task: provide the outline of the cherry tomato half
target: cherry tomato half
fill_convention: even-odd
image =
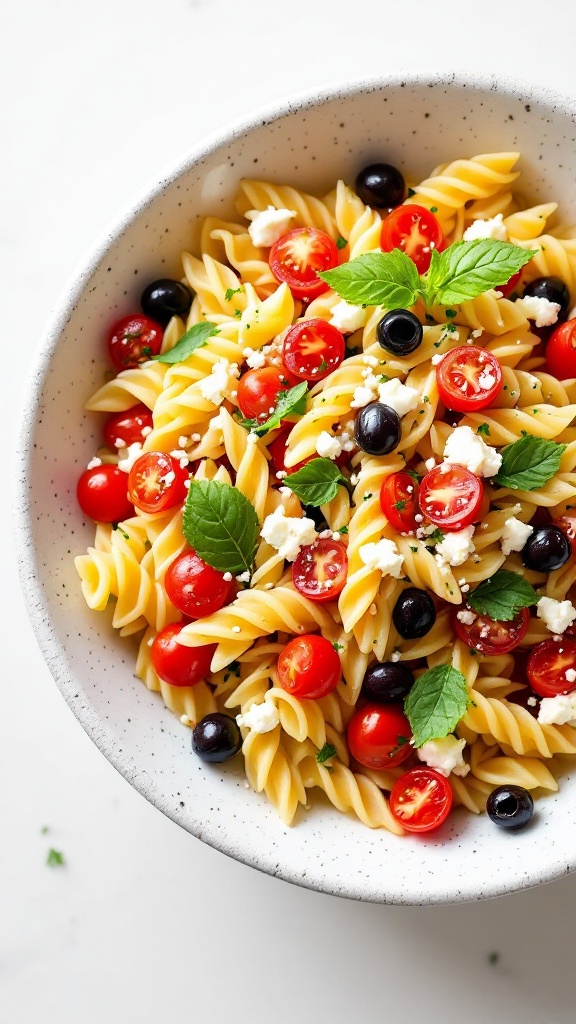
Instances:
[[[398,248],[404,251],[412,260],[420,273],[425,273],[429,268],[433,249],[440,251],[444,248],[444,237],[439,221],[427,208],[414,204],[409,204],[396,207],[384,220],[380,242],[382,250],[388,252]]]
[[[519,283],[522,276],[522,268],[507,281],[506,284],[497,286],[497,290],[501,292],[504,297],[509,297],[516,288]]]
[[[257,419],[264,423],[276,408],[279,392],[290,389],[291,385],[285,371],[277,367],[270,366],[250,370],[241,376],[238,382],[238,388],[237,401],[243,416],[250,419]]]
[[[521,643],[527,631],[530,618],[529,611],[525,607],[510,621],[496,621],[487,616],[474,613],[476,617],[471,624],[462,622],[458,617],[458,609],[453,613],[453,626],[458,637],[470,648],[487,655],[496,655],[508,653]]]
[[[416,767],[400,777],[394,785],[390,795],[390,809],[397,822],[409,832],[427,832],[437,828],[446,820],[452,805],[453,795],[449,780],[431,768]]]
[[[77,500],[84,514],[95,521],[109,523],[122,521],[134,516],[134,509],[128,497],[128,476],[115,465],[103,464],[94,468],[85,470],[79,478],[77,486]]]
[[[318,699],[325,696],[334,690],[341,678],[341,667],[338,655],[330,642],[321,636],[311,634],[295,638],[289,642],[280,654],[278,661],[278,675],[281,686],[296,697]]]
[[[134,314],[123,318],[114,324],[108,335],[107,342],[110,355],[114,364],[122,370],[136,367],[156,355],[160,353],[164,333],[162,326],[146,316],[139,314]]]
[[[419,501],[421,511],[431,522],[447,531],[458,531],[478,520],[481,515],[484,492],[482,480],[466,468],[455,464],[444,463],[431,469],[420,482]]]
[[[412,747],[409,742],[412,736],[411,728],[400,704],[381,705],[374,703],[369,703],[355,713],[348,726],[347,738],[350,752],[355,759],[366,767],[378,770],[393,767],[403,762],[412,752]]]
[[[189,647],[177,642],[175,637],[183,628],[183,623],[173,623],[164,627],[156,636],[151,646],[150,653],[152,665],[160,679],[173,686],[194,686],[209,674],[211,661],[217,645],[210,645],[195,647]]]
[[[169,566],[165,575],[165,586],[168,597],[177,609],[189,618],[194,619],[209,615],[223,607],[234,595],[236,589],[235,580],[225,581],[223,573],[206,564],[194,551],[188,550],[181,553]]]
[[[547,371],[560,380],[576,377],[576,317],[563,323],[555,329],[547,343],[545,354]]]
[[[114,413],[109,417],[104,426],[104,439],[107,446],[113,450],[123,447],[128,447],[135,443],[142,443],[146,435],[143,431],[149,433],[153,426],[152,412],[143,404],[138,404],[124,411]]]
[[[286,283],[295,297],[306,298],[316,296],[327,290],[329,286],[317,276],[317,272],[331,269],[339,265],[339,252],[333,240],[321,229],[306,227],[293,229],[276,241],[270,250],[269,263],[272,272],[278,281]]]
[[[415,517],[419,512],[418,497],[418,483],[408,472],[397,472],[386,478],[383,482],[380,493],[380,503],[382,511],[392,526],[397,530],[403,532],[411,532],[416,530],[418,524]]]
[[[566,671],[571,670],[576,670],[576,643],[564,638],[559,641],[552,639],[546,640],[538,645],[531,651],[527,665],[527,673],[530,684],[533,690],[542,697],[553,697],[559,694],[566,694],[576,689],[576,681],[571,681],[566,678]]]
[[[341,541],[323,537],[311,545],[302,547],[292,566],[292,577],[295,588],[304,596],[316,602],[325,602],[333,600],[341,593],[346,581],[348,568],[347,549]]]
[[[148,513],[162,512],[184,501],[187,494],[185,483],[189,478],[188,469],[180,467],[180,462],[170,455],[162,452],[149,452],[140,456],[133,465],[128,476],[128,492],[134,505],[142,511]]]
[[[448,352],[436,366],[437,383],[440,399],[448,409],[459,412],[478,411],[490,405],[501,390],[503,383],[502,369],[498,361],[492,354],[479,347],[473,346],[460,346]]]
[[[561,530],[568,539],[572,549],[572,554],[574,554],[576,550],[576,517],[572,516],[569,513],[552,520],[551,524]],[[531,525],[535,525],[533,518]],[[547,523],[543,525],[548,525]]]
[[[283,344],[282,359],[285,366],[294,376],[302,380],[315,381],[322,379],[339,366],[345,356],[345,343],[342,334],[333,325],[317,317],[297,322],[286,334]]]

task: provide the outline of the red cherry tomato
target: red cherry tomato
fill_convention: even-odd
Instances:
[[[177,642],[175,636],[184,628],[182,623],[173,623],[164,627],[156,636],[151,646],[151,662],[158,676],[165,682],[174,686],[194,686],[208,675],[211,661],[217,645],[210,645],[195,647],[189,647]]]
[[[436,375],[440,399],[448,409],[459,412],[479,411],[490,405],[501,390],[503,383],[503,374],[498,360],[489,352],[475,346],[461,346],[448,352],[436,366]]]
[[[478,520],[481,514],[484,492],[483,484],[480,478],[464,467],[454,464],[444,463],[428,472],[422,479],[419,491],[419,502],[421,511],[431,522],[445,530],[458,531]]]
[[[134,509],[128,497],[128,476],[115,465],[103,464],[94,468],[85,470],[79,478],[77,486],[77,499],[83,513],[88,517],[98,522],[119,522],[134,516]]]
[[[347,738],[350,752],[355,759],[366,767],[378,770],[393,767],[403,762],[413,752],[409,741],[412,736],[410,725],[399,704],[382,705],[373,703],[369,703],[354,714],[348,726]]]
[[[153,426],[152,412],[143,404],[138,404],[124,411],[112,414],[105,423],[103,432],[106,445],[113,450],[123,447],[128,447],[135,443],[142,443],[147,435],[143,434],[144,429],[149,433]]]
[[[108,335],[107,342],[110,355],[114,364],[122,370],[136,367],[156,355],[160,353],[164,333],[161,325],[141,314],[134,314],[123,318],[113,325]]]
[[[576,377],[576,318],[567,321],[555,329],[548,341],[545,352],[546,368],[549,373],[561,380]]]
[[[525,607],[510,621],[496,621],[487,616],[474,613],[476,617],[471,624],[462,622],[458,617],[458,610],[454,611],[453,626],[458,637],[470,648],[487,655],[496,655],[508,653],[521,643],[527,631],[530,618],[529,611]]]
[[[189,618],[196,619],[209,615],[223,607],[233,596],[236,589],[234,580],[225,581],[223,573],[206,564],[194,551],[188,550],[181,553],[168,567],[165,577],[165,586],[168,597],[177,609]]]
[[[162,512],[184,501],[187,494],[185,483],[189,478],[188,470],[181,467],[179,462],[169,454],[158,452],[148,452],[138,458],[130,470],[128,477],[128,491],[133,504],[142,511],[148,513]]]
[[[302,380],[315,381],[322,379],[339,366],[345,356],[345,345],[343,336],[335,327],[322,319],[312,318],[297,323],[286,334],[283,344],[282,359],[285,366],[294,376]]]
[[[339,265],[339,252],[333,240],[322,230],[315,228],[294,228],[275,242],[270,251],[269,262],[271,270],[277,280],[287,284],[294,296],[302,298],[310,298],[318,295],[327,290],[329,286],[317,276],[317,272],[331,269]]]
[[[249,419],[257,419],[264,423],[276,408],[279,392],[290,389],[291,385],[285,371],[277,367],[271,366],[258,369],[252,369],[241,376],[238,382],[238,388],[237,401],[243,416]]]
[[[576,670],[576,643],[568,639],[563,639],[559,641],[552,639],[546,640],[535,647],[530,654],[527,666],[527,673],[530,684],[533,690],[542,697],[553,697],[559,694],[566,694],[576,689],[576,681],[571,681],[566,678],[566,671],[571,670]]]
[[[381,233],[381,249],[388,252],[398,248],[402,250],[412,259],[420,273],[425,273],[429,268],[433,249],[440,251],[444,248],[445,241],[439,221],[427,208],[414,204],[397,206],[384,220]]]
[[[552,520],[552,525],[557,527],[562,531],[569,541],[572,549],[572,554],[574,554],[576,549],[576,517],[566,514],[564,515]],[[531,525],[536,525],[533,518]]]
[[[293,638],[280,654],[278,661],[278,673],[281,686],[296,697],[320,699],[334,690],[341,678],[341,667],[338,655],[330,642],[321,636],[312,634]]]
[[[390,795],[390,809],[397,822],[409,832],[428,832],[437,828],[446,820],[452,805],[453,795],[449,780],[433,769],[424,767],[416,767],[400,777],[394,785]]]
[[[348,568],[347,549],[341,541],[324,538],[317,541],[311,545],[302,547],[292,567],[292,577],[295,588],[304,596],[317,602],[325,602],[333,600],[341,593],[346,581]]]
[[[380,493],[380,503],[382,511],[392,526],[400,532],[411,532],[416,530],[418,524],[415,517],[419,512],[418,497],[418,483],[406,472],[397,472],[386,478],[382,485]]]
[[[509,297],[516,288],[519,283],[522,276],[522,269],[509,279],[506,284],[497,286],[497,290],[501,292],[504,297]]]

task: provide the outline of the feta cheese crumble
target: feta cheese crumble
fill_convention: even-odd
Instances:
[[[477,475],[483,477],[491,477],[496,475],[502,464],[502,456],[493,448],[486,444],[480,436],[474,433],[470,426],[460,426],[455,428],[448,438],[444,453],[444,458],[447,463],[462,465]]]
[[[313,520],[307,518],[293,517],[286,516],[284,505],[279,505],[264,521],[261,532],[262,538],[279,552],[280,556],[290,561],[294,561],[297,557],[302,546],[310,545],[316,541],[317,535]]]
[[[102,465],[102,461],[98,456],[94,456],[87,465],[87,469],[90,470],[98,467]]]
[[[471,241],[479,239],[496,239],[502,241],[506,241],[508,237],[507,229],[503,222],[503,214],[499,213],[493,218],[475,220],[464,232],[463,237],[463,241]]]
[[[362,408],[374,401],[375,401],[375,395],[372,387],[365,385],[360,385],[355,389],[352,400],[350,404],[351,408]]]
[[[367,310],[359,306],[350,304],[343,299],[333,307],[329,323],[334,326],[342,333],[353,333],[366,325],[367,317]]]
[[[528,319],[534,320],[537,328],[549,326],[557,322],[560,305],[540,296],[526,296],[516,300],[515,305]]]
[[[400,382],[398,379],[393,379],[379,384],[378,391],[380,402],[396,411],[398,416],[402,417],[417,407],[419,403],[419,395],[417,390]]]
[[[249,368],[255,369],[262,368],[266,362],[266,357],[263,351],[248,347],[242,350],[242,354]]]
[[[199,382],[199,387],[202,397],[215,405],[221,405],[225,399],[233,381],[239,377],[239,368],[237,363],[231,363],[225,359],[221,359],[213,365],[211,373]]]
[[[464,624],[469,625],[473,624],[476,620],[476,614],[473,610],[469,609],[461,609],[457,614],[457,619]]]
[[[236,721],[239,726],[250,729],[253,733],[264,734],[271,731],[279,724],[280,718],[278,710],[275,704],[271,701],[266,700],[259,704],[252,704],[250,708],[244,713],[236,716]]]
[[[126,448],[121,448],[118,453],[118,468],[124,472],[129,473],[132,467],[142,453],[142,443],[136,442]]]
[[[525,545],[528,539],[533,532],[533,527],[520,521],[516,517],[512,516],[506,523],[503,530],[501,538],[501,546],[503,554],[507,556],[514,551],[521,551]]]
[[[569,694],[560,694],[552,698],[545,698],[541,701],[538,716],[538,723],[546,725],[567,725],[576,726],[576,693]]]
[[[342,446],[339,439],[333,436],[327,431],[322,431],[319,435],[316,442],[316,450],[319,456],[330,459],[335,459],[342,453]]]
[[[452,566],[457,566],[462,564],[476,550],[472,538],[474,531],[474,525],[471,525],[459,531],[451,532],[446,533],[443,540],[436,545],[436,552],[447,562]]]
[[[462,755],[466,741],[451,734],[443,738],[429,741],[416,750],[419,759],[447,778],[452,773],[461,777],[466,776],[470,770],[470,766],[465,763]]]
[[[403,555],[399,553],[396,544],[389,539],[383,538],[377,542],[371,542],[360,547],[359,554],[361,561],[371,570],[379,569],[383,575],[388,574],[396,578],[400,577],[404,560]]]
[[[537,605],[537,616],[543,620],[550,631],[554,634],[561,634],[576,618],[576,610],[569,600],[560,601],[546,597],[541,597]]]
[[[285,209],[277,209],[271,205],[264,211],[253,210],[246,213],[246,218],[251,221],[248,232],[253,243],[256,247],[270,247],[283,235],[290,229],[290,222],[297,216],[296,212]]]

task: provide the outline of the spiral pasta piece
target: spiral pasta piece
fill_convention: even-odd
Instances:
[[[472,200],[484,199],[493,195],[517,178],[519,173],[513,170],[520,154],[516,153],[500,153],[498,154],[483,154],[467,160],[457,160],[447,165],[438,173],[414,186],[413,193],[404,203],[409,204],[414,203],[430,208],[435,206],[435,214],[439,221],[445,234],[449,234],[453,229],[457,212]]]

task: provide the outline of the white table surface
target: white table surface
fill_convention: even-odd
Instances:
[[[179,829],[130,788],[93,746],[62,701],[36,646],[20,592],[11,535],[9,500],[6,496],[0,511],[2,685],[0,691],[0,1021],[7,1024],[164,1024],[356,1021],[368,1024],[411,1018],[431,1024],[506,1022],[513,1024],[562,1024],[574,1021],[574,957],[576,876],[530,892],[468,907],[405,909],[356,904],[292,887],[227,859]],[[337,80],[409,67],[493,70],[572,92],[576,9],[568,2],[459,1],[313,0],[305,6],[254,0],[4,0],[0,6],[0,292],[2,364],[0,402],[2,433],[12,457],[21,383],[53,302],[92,240],[139,188],[190,144],[263,103]],[[50,845],[64,852],[66,867],[50,869],[44,862]],[[2,490],[8,495],[8,454]]]

